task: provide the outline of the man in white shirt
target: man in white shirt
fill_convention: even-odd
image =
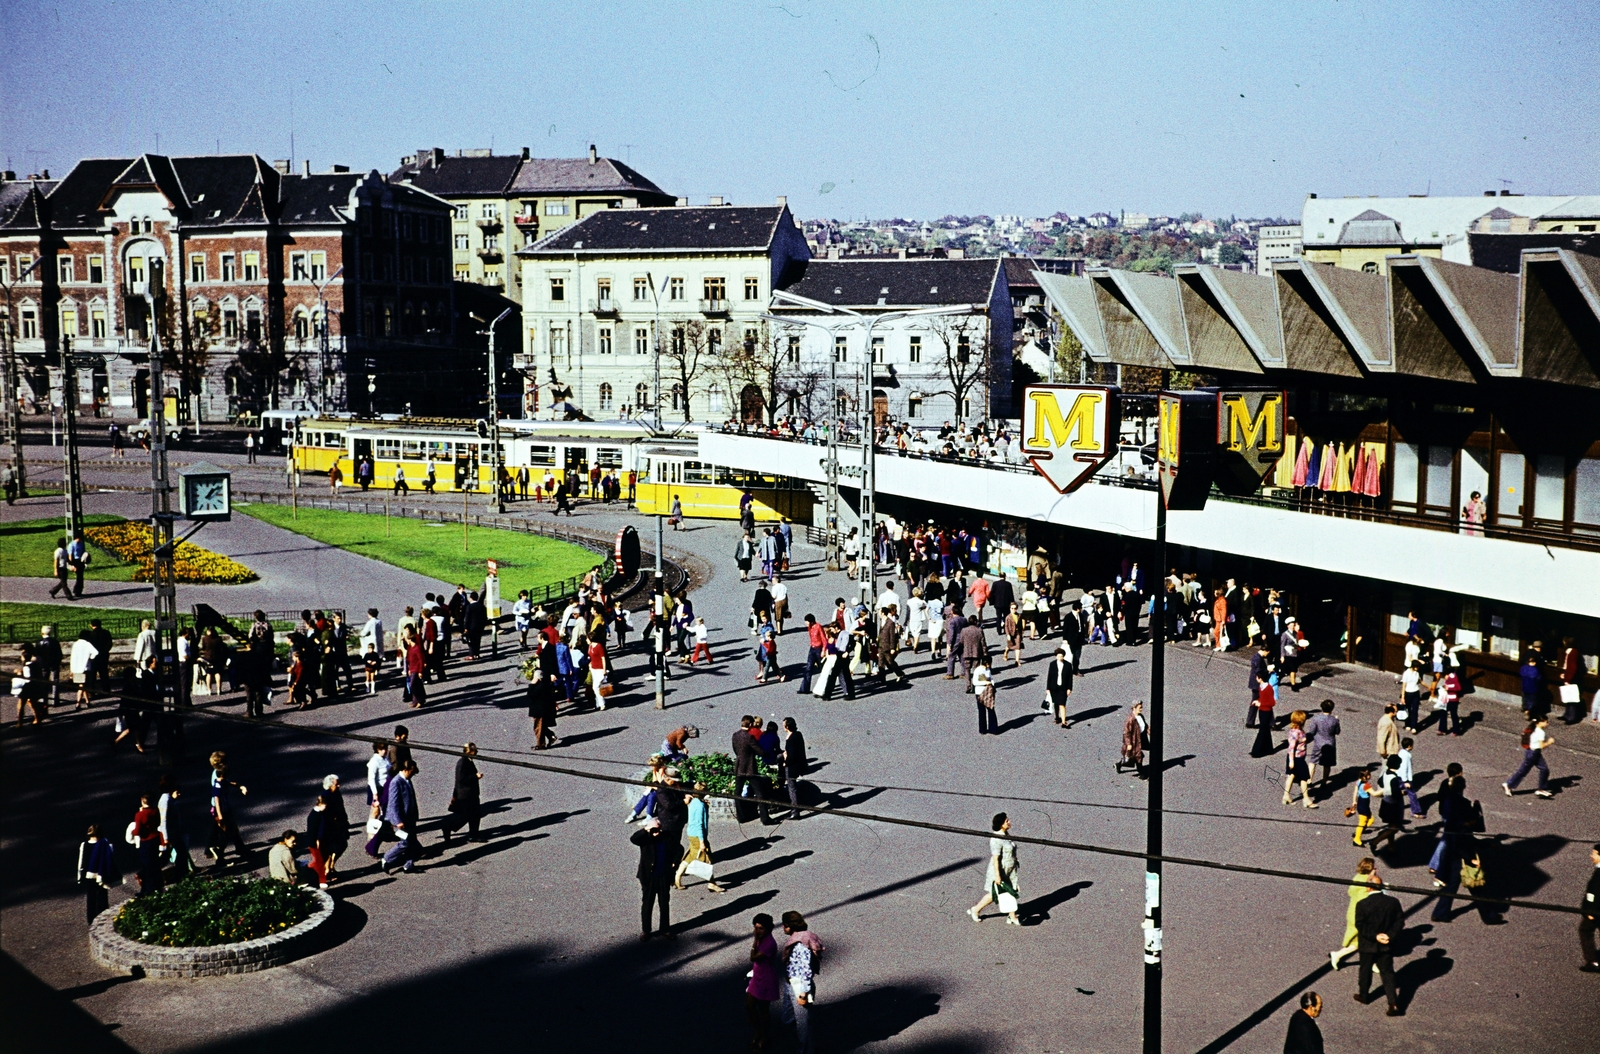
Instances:
[[[157,645],[157,638],[152,621],[147,619],[142,621],[141,630],[136,639],[133,654],[136,676],[143,678],[152,676],[156,659]]]
[[[787,585],[783,583],[781,576],[774,575],[770,591],[773,601],[773,618],[775,627],[780,635],[783,631],[783,627],[788,613],[787,599],[789,591]]]
[[[1548,716],[1540,716],[1536,720],[1524,749],[1524,757],[1518,768],[1502,786],[1507,796],[1513,796],[1514,790],[1530,770],[1536,767],[1539,771],[1538,788],[1535,793],[1538,797],[1548,799],[1553,797],[1553,793],[1548,790],[1549,770],[1543,755],[1543,749],[1554,744],[1554,739],[1547,734]]]
[[[369,608],[367,613],[369,617],[360,633],[360,652],[365,655],[370,645],[382,655],[385,645],[385,629],[377,608]]]

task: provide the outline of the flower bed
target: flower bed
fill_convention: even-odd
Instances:
[[[710,752],[692,756],[677,764],[682,782],[688,788],[699,782],[705,783],[707,791],[722,794],[735,794],[736,761],[730,754],[723,752]],[[756,762],[758,774],[769,781],[776,781],[778,774],[758,757]]]
[[[230,895],[264,902],[268,907],[232,917],[232,922],[210,916],[218,901],[204,893],[188,895],[187,907],[157,915],[147,913],[146,903],[153,904],[172,890],[108,909],[91,922],[89,934],[92,957],[102,965],[115,969],[141,972],[148,977],[169,978],[229,975],[254,972],[286,963],[309,951],[316,931],[333,917],[336,902],[324,891],[307,888],[296,889],[266,880],[222,880],[190,879],[172,888],[222,886],[224,882],[243,887],[277,887],[277,893],[265,888]],[[163,936],[172,941],[175,932],[187,925],[188,911],[205,903],[201,916],[212,926],[195,921],[196,935],[224,941],[231,927],[236,934],[247,928],[265,934],[251,939],[234,939],[225,943],[194,944],[152,943],[126,936],[118,928],[135,920],[166,918],[173,926]],[[281,905],[291,904],[300,921],[289,923]],[[136,934],[157,934],[143,920]]]
[[[128,939],[150,944],[189,947],[218,945],[253,940],[279,933],[308,918],[319,906],[309,890],[269,880],[192,876],[155,894],[128,901],[117,912],[113,922],[117,932]]]
[[[188,542],[179,542],[174,550],[176,581],[197,584],[241,584],[257,580],[257,574],[241,563]],[[150,581],[153,576],[153,538],[149,525],[135,522],[123,522],[104,526],[92,527],[85,529],[85,538],[94,545],[139,566],[134,575],[134,581]]]

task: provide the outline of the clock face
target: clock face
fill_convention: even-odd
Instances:
[[[228,482],[226,478],[202,478],[187,480],[188,492],[187,513],[191,516],[216,516],[229,514],[229,505]]]

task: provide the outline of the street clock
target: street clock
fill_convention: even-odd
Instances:
[[[214,465],[199,463],[180,472],[180,510],[187,519],[195,521],[228,521],[231,517],[231,473]]]

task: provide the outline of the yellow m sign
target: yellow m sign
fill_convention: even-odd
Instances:
[[[1221,437],[1229,451],[1255,455],[1280,455],[1283,450],[1284,416],[1284,401],[1282,392],[1224,392],[1221,398],[1222,415],[1227,435]]]
[[[1027,392],[1030,426],[1024,436],[1024,447],[1030,450],[1052,451],[1069,445],[1074,454],[1082,453],[1096,455],[1103,453],[1107,444],[1102,425],[1106,415],[1107,393],[1101,389],[1048,389],[1030,388]],[[1063,412],[1063,403],[1069,407]]]
[[[1088,481],[1094,472],[1117,453],[1120,416],[1119,391],[1112,387],[1046,384],[1030,386],[1024,392],[1022,449],[1040,473],[1061,493],[1069,493]]]

